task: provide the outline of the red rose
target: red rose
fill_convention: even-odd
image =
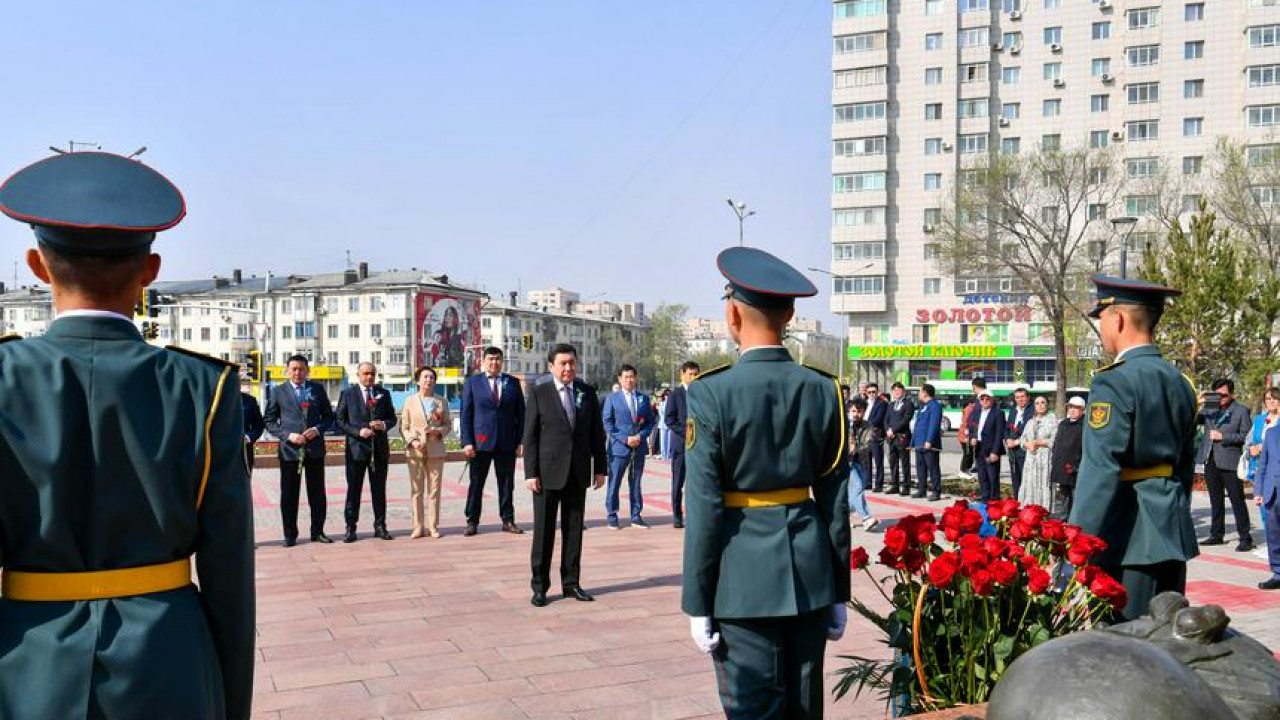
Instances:
[[[1001,557],[1006,551],[1006,543],[999,538],[993,536],[984,539],[982,543],[982,549],[992,557]]]
[[[1040,567],[1038,559],[1034,556],[1029,554],[1025,554],[1018,558],[1018,563],[1025,569],[1029,571],[1034,568],[1038,568]]]
[[[477,440],[482,444],[486,442],[489,436],[482,434],[478,435],[477,436]]]
[[[887,548],[883,548],[878,555],[878,560],[880,564],[895,570],[904,568],[904,564],[902,558],[892,552]]]
[[[1010,529],[1010,537],[1014,540],[1021,542],[1036,538],[1035,528],[1025,523],[1020,519],[1013,523]]]
[[[931,562],[927,572],[930,583],[935,587],[944,588],[950,585],[960,567],[960,561],[958,555],[952,551],[940,555]]]
[[[1089,586],[1097,576],[1101,572],[1097,566],[1091,565],[1084,565],[1078,569],[1075,575],[1075,580],[1083,586]]]
[[[987,515],[990,521],[994,523],[1005,516],[1004,502],[1000,500],[992,500],[987,505]]]
[[[1065,473],[1069,475],[1074,471],[1072,463],[1064,463],[1064,469]]]
[[[1075,525],[1066,524],[1064,527],[1064,535],[1066,542],[1071,543],[1080,535],[1082,531],[1080,527]]]
[[[960,539],[961,539],[961,531],[959,527],[951,526],[953,527],[944,527],[943,533],[946,540],[953,543]]]
[[[1049,573],[1041,568],[1036,567],[1034,568],[1028,568],[1028,588],[1030,592],[1037,595],[1042,594],[1046,591],[1051,583],[1051,577]]]
[[[961,537],[958,544],[960,548],[977,549],[981,548],[984,541],[980,536],[972,534],[967,534]]]
[[[895,556],[901,556],[906,549],[909,543],[909,539],[900,522],[887,529],[884,535],[884,548],[889,551]]]
[[[1098,537],[1082,533],[1081,532],[1069,546],[1067,552],[1067,559],[1072,565],[1079,566],[1086,564],[1094,557],[1106,549],[1107,543]]]
[[[850,566],[852,570],[860,570],[866,567],[869,561],[869,555],[863,547],[857,547],[852,550],[850,554]]]
[[[982,514],[975,510],[969,510],[965,510],[962,520],[961,529],[965,532],[977,532],[982,528],[984,521]]]
[[[1044,520],[1041,524],[1041,536],[1046,542],[1059,543],[1065,543],[1066,539],[1065,528],[1065,523],[1060,520],[1049,519],[1051,520]]]
[[[903,569],[912,574],[916,574],[924,567],[926,560],[925,554],[917,548],[912,547],[907,549],[903,556],[902,563]]]
[[[929,545],[934,542],[936,526],[933,514],[923,514],[914,517],[910,528],[903,528],[908,534],[909,538],[919,545]]]
[[[992,560],[988,568],[991,574],[997,584],[1007,586],[1012,584],[1017,580],[1019,573],[1017,565],[1009,560],[1002,559]]]
[[[1019,521],[1032,528],[1039,526],[1042,520],[1048,516],[1048,510],[1041,506],[1037,505],[1027,505],[1021,511],[1018,517]]]
[[[1104,572],[1099,572],[1089,585],[1089,589],[1091,593],[1110,604],[1114,609],[1119,610],[1123,609],[1127,603],[1127,592],[1123,585],[1118,582]]]
[[[970,582],[976,595],[983,596],[991,595],[994,585],[994,578],[991,572],[986,570],[979,570],[969,577]]]
[[[960,550],[960,562],[963,573],[968,576],[972,576],[977,572],[985,569],[990,559],[986,553],[979,549],[970,549],[966,548]]]

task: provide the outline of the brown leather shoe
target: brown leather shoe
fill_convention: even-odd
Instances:
[[[504,532],[515,534],[522,534],[523,530],[514,522],[504,522],[502,528]]]

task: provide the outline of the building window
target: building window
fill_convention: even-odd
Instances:
[[[1048,80],[1057,80],[1062,78],[1062,63],[1060,62],[1043,63],[1043,79]]]
[[[1201,174],[1203,157],[1199,156],[1188,156],[1183,158],[1182,163],[1182,173],[1185,175],[1197,175]]]
[[[1002,0],[1001,5],[1002,12],[1009,13],[1021,11],[1022,7],[1022,0]]]
[[[281,300],[281,314],[292,314],[292,300]],[[207,307],[202,310],[202,315],[208,315],[209,311]]]
[[[940,208],[926,208],[923,212],[923,219],[925,224],[934,227],[940,225],[942,217]]]
[[[1055,9],[1060,8],[1061,4],[1061,0],[1043,0],[1043,7],[1046,9]]]
[[[1204,79],[1184,80],[1184,98],[1189,99],[1202,98],[1204,94]]]
[[[1009,120],[1020,118],[1020,103],[1004,103],[1002,106],[1002,117]]]
[[[1001,77],[1002,83],[1007,85],[1018,84],[1020,80],[1020,66],[1002,68]]]
[[[1103,40],[1111,38],[1111,23],[1108,21],[1092,22],[1092,31],[1091,36],[1093,40]]]
[[[924,189],[927,191],[941,189],[941,173],[926,173],[924,176]]]
[[[326,337],[329,339],[338,339],[339,337],[340,326],[335,324],[331,324],[326,327]]]
[[[1152,215],[1157,212],[1159,207],[1158,200],[1155,196],[1141,195],[1137,196],[1127,196],[1125,199],[1125,209],[1126,215],[1135,216],[1141,216]]]
[[[1090,132],[1089,141],[1089,146],[1092,148],[1103,148],[1108,146],[1109,142],[1109,132],[1106,130],[1096,130]]]
[[[883,226],[885,222],[885,207],[862,207],[860,208],[845,208],[833,210],[833,227],[850,227]]]
[[[1061,115],[1061,99],[1047,99],[1043,101],[1042,114],[1045,117],[1056,117]]]
[[[961,343],[976,343],[1007,344],[1009,328],[1007,324],[961,324]]]
[[[326,299],[325,306],[326,311],[332,313],[336,313],[340,311],[340,302],[338,298],[335,297]]]
[[[941,49],[942,45],[942,33],[929,33],[925,35],[925,51],[932,51]]]
[[[356,339],[360,337],[360,326],[357,324],[352,324],[348,326],[348,338]]]
[[[886,150],[886,138],[882,136],[847,139],[834,141],[834,156],[839,157],[851,157],[884,155]]]
[[[964,13],[990,10],[988,0],[959,0],[959,12]]]
[[[883,276],[870,276],[848,277],[838,276],[833,279],[833,294],[883,294]]]
[[[1138,67],[1156,65],[1159,61],[1159,44],[1145,45],[1126,48],[1126,56],[1127,64],[1131,67]]]
[[[1189,194],[1181,196],[1181,212],[1186,213],[1195,213],[1200,212],[1200,207],[1202,200],[1202,196],[1197,194]]]
[[[360,311],[360,297],[349,297],[348,300],[348,312],[356,313]]]
[[[1046,134],[1041,136],[1041,149],[1047,151],[1055,151],[1061,148],[1061,134]]]
[[[858,243],[838,243],[833,245],[833,261],[852,260],[878,260],[884,258],[884,242],[860,242]]]
[[[370,338],[378,339],[382,337],[382,327],[380,323],[372,323],[370,326]]]
[[[1280,145],[1269,144],[1252,146],[1246,148],[1246,162],[1249,167],[1256,167],[1274,165],[1280,157]]]
[[[889,325],[884,324],[880,325],[869,325],[863,326],[863,342],[869,344],[888,344],[890,341]]]
[[[370,298],[370,312],[378,312],[382,311],[383,307],[383,299],[379,296],[375,296]]]
[[[1203,117],[1190,117],[1184,118],[1183,127],[1183,136],[1190,137],[1201,136],[1203,133]]]
[[[989,113],[989,103],[987,98],[976,98],[974,99],[959,100],[957,110],[957,116],[962,119],[971,118],[980,118],[987,117]]]
[[[1184,45],[1184,59],[1202,59],[1204,56],[1204,41],[1199,40],[1197,41],[1187,41]]]
[[[959,152],[962,154],[975,154],[988,152],[988,135],[984,133],[979,134],[961,135],[958,139]]]
[[[1155,120],[1143,120],[1141,121],[1134,121],[1126,123],[1126,132],[1127,140],[1132,142],[1151,141],[1157,140],[1159,136],[1159,122]]]
[[[1008,155],[1017,155],[1020,151],[1020,137],[1006,137],[1001,140],[1001,153]]]
[[[1280,25],[1268,25],[1266,26],[1252,27],[1248,29],[1248,37],[1249,47],[1253,49],[1273,47],[1280,43]]]
[[[925,243],[923,250],[923,257],[925,261],[934,261],[940,259],[940,247],[938,243]],[[930,211],[926,211],[927,214]]]
[[[1156,176],[1159,171],[1159,159],[1156,157],[1143,157],[1139,158],[1130,158],[1125,160],[1126,174],[1129,179],[1141,179]]]
[[[1129,10],[1127,14],[1128,20],[1128,29],[1133,30],[1156,27],[1159,23],[1159,7],[1149,7]]]
[[[360,356],[358,351],[349,351],[348,358],[348,363],[352,365],[358,365],[360,362]]]
[[[925,120],[940,120],[942,116],[942,103],[930,103],[925,105]]]
[[[1099,77],[1110,73],[1110,57],[1105,57],[1103,58],[1093,58],[1091,62],[1091,77]]]
[[[885,32],[872,32],[850,35],[839,36],[834,38],[834,53],[839,54],[845,54],[880,50],[885,48]]]
[[[192,328],[184,328],[182,331],[182,340],[188,342],[192,340]]]
[[[1280,119],[1280,105],[1268,105],[1266,106],[1253,106],[1248,108],[1248,124],[1252,127],[1260,127],[1276,125]]]
[[[923,278],[923,295],[936,295],[941,293],[941,278]]]
[[[839,71],[834,74],[834,89],[844,89],[858,87],[877,86],[886,84],[887,76],[887,66],[877,66],[873,67]]]
[[[1096,203],[1088,205],[1088,220],[1093,221],[1106,219],[1106,212],[1107,208],[1105,204]]]
[[[1019,32],[1007,32],[1002,35],[1002,44],[1004,48],[1010,50],[1021,49],[1022,45],[1022,34]]]
[[[928,86],[938,85],[942,84],[943,78],[943,73],[942,68],[938,67],[925,69],[925,85]]]
[[[1277,84],[1277,79],[1280,78],[1280,65],[1266,65],[1262,66],[1252,66],[1248,68],[1249,87],[1254,87],[1271,86]]]
[[[940,341],[940,326],[936,324],[914,324],[912,330],[912,341],[916,344],[932,344]]]
[[[1126,85],[1127,100],[1130,105],[1155,103],[1159,101],[1159,82],[1151,82]]]
[[[885,14],[885,0],[846,0],[842,2],[837,2],[834,7],[835,18],[839,19],[873,17]]]
[[[886,172],[881,171],[840,174],[833,177],[833,193],[844,193],[885,190]]]
[[[1098,113],[1108,112],[1109,108],[1109,95],[1105,94],[1099,94],[1097,95],[1092,95],[1090,103],[1091,112]]]
[[[1189,3],[1184,6],[1184,20],[1188,22],[1202,21],[1204,18],[1204,2],[1198,2],[1196,3]]]
[[[834,107],[834,119],[836,123],[860,122],[869,120],[886,118],[886,101],[877,102],[869,102],[838,105]]]
[[[1043,35],[1043,41],[1046,46],[1057,44],[1061,44],[1062,38],[1062,30],[1061,26],[1052,26],[1044,28]]]
[[[961,48],[978,47],[986,47],[990,42],[989,28],[985,26],[981,27],[963,29],[958,32],[958,46]]]
[[[988,79],[988,63],[979,63],[965,64],[960,66],[959,82],[963,83],[986,82]]]
[[[943,11],[942,0],[925,0],[925,15],[941,15]]]
[[[909,366],[910,384],[918,386],[941,379],[942,365],[941,360],[911,360]],[[931,339],[917,341],[923,343],[938,343],[941,337],[935,332],[930,331],[926,336]]]
[[[943,151],[941,150],[942,142],[941,138],[926,138],[924,144],[924,154],[927,156],[939,155]]]

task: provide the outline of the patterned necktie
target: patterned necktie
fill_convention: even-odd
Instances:
[[[576,419],[576,415],[571,395],[570,385],[564,385],[561,389],[561,402],[572,429],[575,425]]]
[[[492,398],[496,406],[500,401],[500,395],[496,376],[489,376]]]

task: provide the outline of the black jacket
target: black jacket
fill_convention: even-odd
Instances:
[[[335,418],[337,426],[346,436],[346,459],[358,462],[367,462],[372,455],[375,459],[385,461],[389,456],[388,433],[375,431],[374,436],[367,439],[359,436],[359,431],[369,426],[372,421],[379,420],[384,422],[388,430],[396,424],[397,416],[388,391],[375,384],[370,391],[374,399],[372,412],[365,400],[362,385],[351,385],[341,392]]]
[[[887,405],[888,409],[885,416],[885,429],[894,432],[894,442],[904,447],[910,444],[911,426],[915,408],[913,402],[904,396],[900,402],[890,400]]]
[[[593,475],[607,475],[607,463],[604,432],[599,401],[595,390],[581,381],[575,381],[572,387],[575,405],[575,424],[571,426],[553,381],[549,380],[536,386],[527,401],[524,428],[524,470],[526,479],[538,478],[545,489],[562,490],[572,484],[584,489],[590,485]]]
[[[1052,483],[1074,487],[1082,455],[1082,441],[1083,419],[1074,422],[1066,418],[1059,422],[1052,451],[1050,479]]]

